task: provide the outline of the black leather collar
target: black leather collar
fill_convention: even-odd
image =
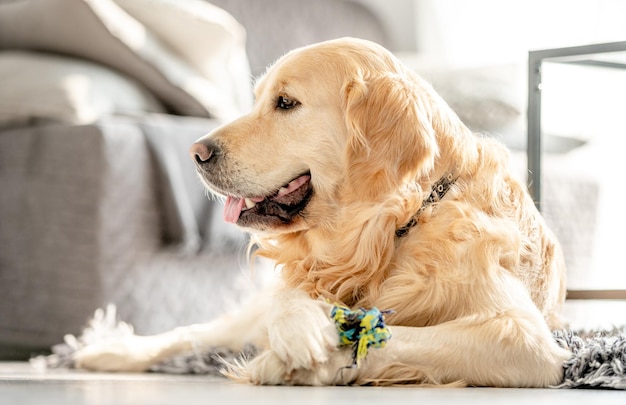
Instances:
[[[411,218],[407,223],[395,231],[396,238],[402,238],[417,224],[417,220],[420,214],[430,205],[439,201],[444,198],[444,197],[451,187],[456,181],[458,177],[454,177],[453,173],[448,173],[439,179],[437,182],[433,184],[430,195],[425,199],[424,199],[420,208]]]

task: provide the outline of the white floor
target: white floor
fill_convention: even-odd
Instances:
[[[441,405],[463,403],[512,405],[531,403],[535,405],[546,404],[602,404],[626,404],[626,392],[603,390],[515,389],[473,388],[431,388],[323,387],[268,387],[236,384],[222,378],[201,376],[179,376],[155,374],[105,374],[68,370],[36,371],[26,363],[0,363],[0,404],[35,404],[58,405],[89,404],[186,404],[276,404],[295,403],[299,405],[314,404],[380,404],[425,404],[434,403]]]

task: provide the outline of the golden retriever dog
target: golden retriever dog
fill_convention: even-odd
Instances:
[[[171,356],[202,347],[227,347],[238,351],[250,342],[263,350],[257,357],[229,367],[228,373],[234,378],[260,384],[330,385],[335,384],[450,384],[507,387],[547,387],[562,379],[562,363],[570,354],[555,344],[550,329],[558,327],[558,313],[565,296],[564,262],[558,243],[543,221],[524,185],[511,174],[507,149],[496,140],[474,136],[429,84],[382,47],[368,41],[344,38],[297,49],[280,58],[255,85],[256,102],[251,112],[201,138],[190,149],[200,177],[210,191],[225,198],[224,219],[251,232],[258,254],[277,263],[279,284],[243,309],[208,323],[184,327],[156,336],[135,336],[78,351],[76,365],[95,370],[143,370]],[[349,307],[394,310],[385,317],[393,336],[384,348],[371,348],[360,367],[351,367],[352,350],[339,346],[338,330],[328,313],[335,302]]]

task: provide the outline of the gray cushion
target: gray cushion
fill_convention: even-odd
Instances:
[[[91,123],[114,114],[142,114],[146,112],[165,112],[164,108],[153,95],[135,81],[106,67],[83,60],[45,53],[16,51],[0,52],[0,121],[0,127],[33,122],[52,121],[74,124],[82,124]]]
[[[257,76],[263,73],[268,65],[291,49],[325,40],[348,36],[363,38],[377,42],[385,46],[389,46],[387,36],[382,25],[376,16],[362,4],[352,1],[322,0],[265,0],[261,1],[239,0],[212,0],[211,2],[232,14],[247,30],[247,47],[250,64],[253,75]]]

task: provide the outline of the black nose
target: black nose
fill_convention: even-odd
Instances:
[[[210,162],[215,160],[216,156],[219,155],[219,150],[218,146],[214,142],[197,142],[192,145],[190,149],[190,155],[192,159],[199,165],[204,165]]]

